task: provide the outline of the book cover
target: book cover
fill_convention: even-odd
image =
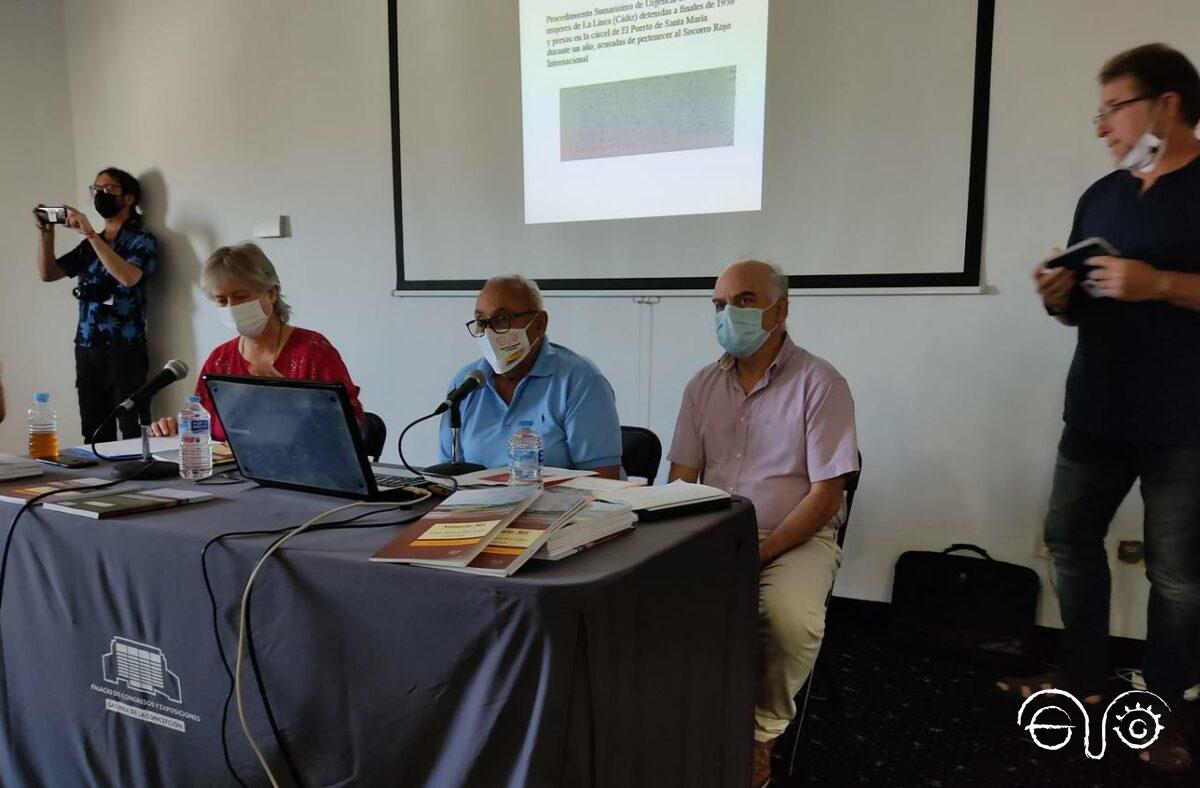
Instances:
[[[589,497],[582,492],[565,490],[549,490],[540,496],[510,524],[496,535],[462,571],[503,576],[508,576],[514,573],[546,543],[553,533],[588,505]]]
[[[50,493],[56,493],[54,500],[58,502],[87,495],[90,488],[110,483],[111,480],[89,477],[83,478],[40,482],[36,484],[15,485],[0,487],[0,501],[22,504],[39,495]]]
[[[44,509],[96,519],[104,519],[143,512],[170,508],[203,501],[212,500],[213,496],[207,493],[168,489],[156,489],[148,492],[133,492],[113,493],[91,497],[82,497],[75,500],[59,502],[48,502],[42,505]]]
[[[514,486],[459,491],[452,495],[416,522],[403,526],[398,535],[370,557],[372,561],[401,562],[442,566],[467,566],[489,541],[522,513],[543,492],[535,486]]]

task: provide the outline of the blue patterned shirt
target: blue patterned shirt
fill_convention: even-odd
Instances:
[[[110,247],[127,262],[141,269],[143,275],[133,287],[124,287],[108,273],[89,241],[85,239],[73,250],[58,258],[57,263],[67,276],[77,278],[79,285],[109,285],[113,294],[111,302],[101,303],[80,300],[78,305],[79,323],[75,341],[77,346],[86,347],[119,344],[138,344],[146,342],[146,285],[157,266],[157,239],[142,226],[140,218],[132,217],[123,225]]]

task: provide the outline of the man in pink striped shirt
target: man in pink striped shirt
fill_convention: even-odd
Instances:
[[[756,260],[732,263],[718,279],[714,293],[717,340],[726,351],[720,360],[701,369],[686,387],[669,455],[671,480],[700,481],[752,500],[758,518],[760,573],[760,648],[755,720],[754,788],[769,781],[771,750],[796,713],[794,698],[811,672],[824,633],[825,601],[841,561],[835,533],[845,519],[844,482],[859,467],[853,400],[846,382],[831,364],[795,345],[785,329],[788,310],[787,279],[777,267]]]

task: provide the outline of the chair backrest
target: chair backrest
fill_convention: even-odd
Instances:
[[[662,448],[660,440],[651,430],[641,427],[621,426],[622,444],[622,465],[627,475],[647,478],[647,485],[653,485],[662,456]]]
[[[362,433],[364,448],[369,458],[375,462],[379,461],[386,442],[387,434],[386,425],[380,416],[371,412],[364,412],[364,421],[362,427]]]
[[[858,488],[860,479],[863,459],[861,451],[858,452],[859,467],[858,471],[847,475],[844,487],[847,508],[846,519],[837,531],[836,539],[839,547],[843,546],[853,504],[856,492]]]

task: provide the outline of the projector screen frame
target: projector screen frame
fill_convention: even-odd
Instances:
[[[789,290],[838,293],[926,293],[939,291],[962,294],[982,292],[982,257],[993,42],[996,0],[977,0],[970,152],[965,237],[962,271],[910,273],[833,274],[789,274]],[[395,295],[460,295],[479,291],[485,280],[406,280],[401,173],[402,157],[399,106],[399,59],[397,36],[397,0],[388,0],[389,67],[396,273]],[[537,278],[542,291],[578,295],[621,296],[652,293],[680,296],[712,290],[716,276],[689,277],[583,278]]]

